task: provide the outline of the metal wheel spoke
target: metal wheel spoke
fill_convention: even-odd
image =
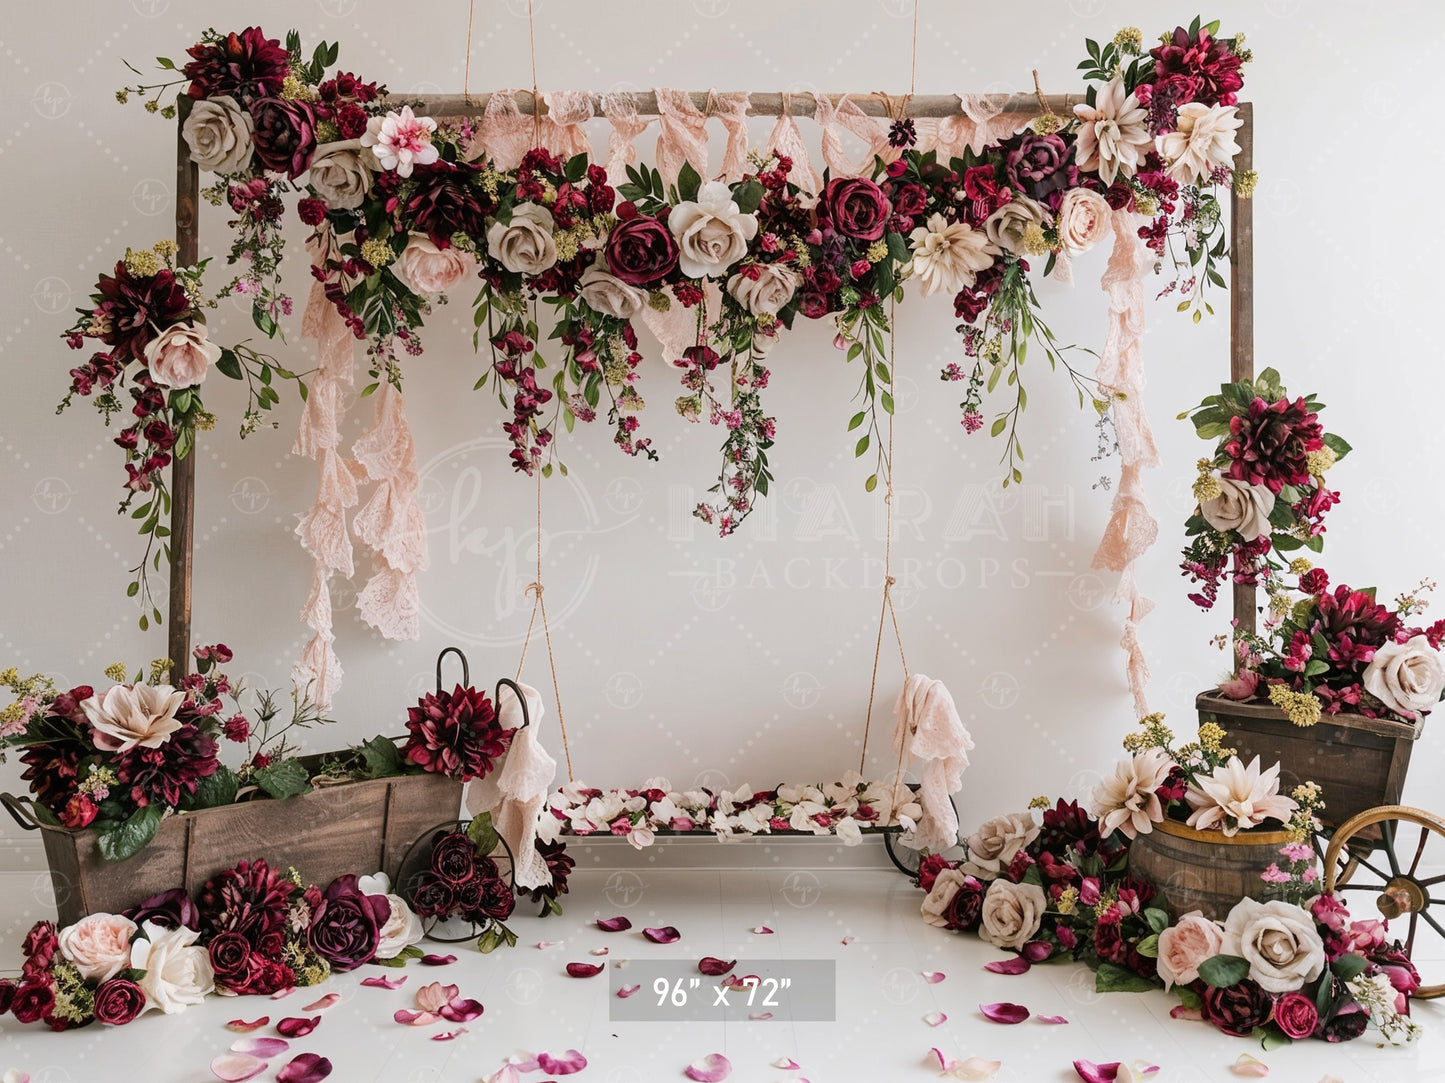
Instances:
[[[1379,885],[1369,884],[1359,884],[1349,883],[1341,884],[1337,883],[1335,887],[1335,891],[1367,891],[1377,894],[1381,893]]]
[[[1423,887],[1432,886],[1445,880],[1445,874],[1423,879],[1418,879],[1417,882]]]
[[[1389,820],[1382,820],[1379,825],[1381,830],[1383,847],[1387,856],[1392,875],[1396,877],[1401,875],[1398,859],[1395,850],[1395,834],[1396,822]],[[1381,877],[1387,881],[1390,877]]]
[[[1418,867],[1424,851],[1430,832],[1429,828],[1421,824],[1419,828],[1420,836],[1414,858],[1409,867],[1409,874],[1413,877]]]
[[[1410,956],[1413,952],[1413,948],[1419,915],[1417,912],[1411,912],[1407,939],[1405,945],[1405,955]]]
[[[1385,873],[1361,857],[1355,859],[1359,866],[1368,870],[1376,876],[1382,883],[1386,883],[1391,879],[1390,875]],[[1389,855],[1392,866],[1396,864],[1392,848],[1387,847],[1385,852]],[[1395,869],[1395,875],[1398,875],[1398,869]]]
[[[1422,911],[1418,914],[1442,937],[1445,937],[1445,928],[1434,918],[1426,912],[1427,911]]]

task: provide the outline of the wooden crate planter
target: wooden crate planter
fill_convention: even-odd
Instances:
[[[1314,727],[1295,727],[1280,710],[1268,704],[1237,702],[1212,691],[1199,694],[1196,703],[1201,723],[1214,722],[1226,731],[1225,745],[1237,748],[1245,762],[1257,754],[1263,765],[1280,762],[1281,791],[1287,794],[1301,782],[1312,781],[1324,788],[1324,817],[1329,824],[1340,824],[1368,808],[1399,803],[1413,746],[1423,731],[1424,719],[1417,719],[1413,724],[1350,714],[1326,715]]]
[[[1290,841],[1287,831],[1247,831],[1229,837],[1218,831],[1200,831],[1169,819],[1154,825],[1152,832],[1139,835],[1129,847],[1130,874],[1154,883],[1159,889],[1162,904],[1173,920],[1190,911],[1201,910],[1206,917],[1222,921],[1241,898],[1262,898],[1275,887],[1261,879],[1261,873],[1279,858],[1279,850]]]
[[[282,869],[293,865],[308,882],[323,886],[344,873],[363,875],[382,870],[394,878],[409,846],[427,830],[460,814],[462,784],[438,775],[427,774],[323,786],[310,793],[284,800],[262,799],[166,817],[152,842],[136,856],[121,862],[106,861],[98,851],[95,834],[36,823],[24,804],[7,794],[2,801],[24,827],[41,830],[62,927],[89,913],[121,911],[153,894],[183,885],[193,895],[210,877],[244,859],[261,858]]]

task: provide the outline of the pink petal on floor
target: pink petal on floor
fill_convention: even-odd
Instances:
[[[1034,940],[1026,943],[1022,950],[1022,955],[1032,963],[1038,963],[1047,960],[1053,953],[1053,946],[1048,941]]]
[[[716,957],[704,957],[697,963],[697,969],[703,974],[710,976],[722,976],[735,967],[736,960],[729,961],[720,959]]]
[[[610,950],[610,949],[603,947],[602,948],[592,949],[589,952],[590,955],[599,957],[608,955]]]
[[[230,1047],[231,1052],[265,1059],[269,1059],[287,1051],[291,1044],[284,1039],[257,1036],[238,1039]]]
[[[757,935],[770,935],[774,933],[774,930],[765,926],[755,926],[750,931]]]
[[[446,955],[429,954],[422,956],[420,961],[423,965],[432,966],[440,966],[449,965],[457,961],[457,956],[450,954]]]
[[[843,946],[847,946],[851,944],[856,938],[850,935],[842,938],[841,943]]]
[[[676,942],[681,938],[678,930],[671,926],[652,928],[644,928],[643,934],[646,939],[656,944],[671,944]]]
[[[986,963],[984,969],[994,973],[1008,975],[1017,975],[1025,973],[1030,970],[1032,965],[1029,960],[1021,956],[1014,956],[1004,960]]]
[[[535,944],[535,948],[543,950],[563,943],[563,941],[540,941]]]
[[[486,1083],[523,1083],[522,1076],[517,1067],[511,1064],[507,1064],[486,1079]]]
[[[1029,1010],[1024,1006],[1007,1002],[998,1002],[979,1006],[979,1011],[988,1019],[997,1023],[1011,1025],[1021,1023],[1030,1017]]]
[[[1059,1015],[1037,1015],[1034,1017],[1037,1022],[1053,1025],[1065,1025],[1070,1022],[1066,1017]]]
[[[575,1049],[570,1049],[560,1056],[554,1056],[545,1052],[538,1054],[537,1059],[537,1066],[540,1070],[549,1074],[562,1075],[568,1075],[576,1073],[587,1067],[588,1062],[584,1055]]]
[[[278,990],[271,995],[269,999],[276,1000],[282,999],[291,995],[296,991],[296,987],[292,986]]]
[[[638,992],[642,986],[638,985],[624,985],[619,988],[616,994],[617,998],[629,998]]]
[[[480,1017],[484,1011],[484,1007],[480,1002],[473,999],[455,997],[440,1009],[440,1015],[447,1020],[457,1023],[465,1023]]]
[[[780,1057],[773,1062],[771,1066],[783,1070],[790,1070],[788,1071],[800,1070],[801,1065],[789,1058]]]
[[[379,975],[363,979],[360,984],[364,986],[396,990],[406,983],[408,976],[404,975],[394,979],[383,975]]]
[[[332,992],[325,995],[316,1001],[303,1007],[301,1010],[307,1012],[326,1010],[340,1002],[341,998],[339,993]]]
[[[217,1056],[210,1062],[210,1069],[214,1076],[226,1083],[241,1083],[263,1073],[268,1067],[268,1061],[246,1054],[227,1053]]]
[[[258,1019],[250,1022],[240,1019],[234,1019],[226,1023],[226,1027],[233,1032],[248,1033],[264,1027],[270,1023],[269,1016],[263,1016]]]
[[[1250,1054],[1242,1053],[1231,1067],[1231,1071],[1236,1075],[1248,1077],[1266,1077],[1269,1073],[1269,1068],[1266,1064]]]
[[[432,982],[417,989],[414,995],[416,1007],[425,1012],[437,1012],[444,1006],[459,995],[459,986],[452,984],[444,984],[440,982]]]
[[[929,1056],[936,1061],[938,1069],[943,1072],[949,1071],[951,1066],[957,1063],[951,1059],[945,1056],[939,1048],[934,1047],[929,1050]]]
[[[318,1083],[330,1076],[333,1064],[326,1058],[314,1053],[302,1053],[290,1061],[277,1075],[277,1083]]]
[[[320,1016],[308,1018],[300,1017],[285,1017],[276,1024],[277,1031],[284,1037],[293,1039],[303,1037],[315,1030],[320,1021]]]
[[[453,1031],[447,1031],[432,1035],[430,1040],[437,1041],[448,1041],[453,1040],[462,1035],[468,1033],[467,1027],[463,1026]]]
[[[921,972],[924,980],[929,984],[937,984],[945,980],[946,976],[943,972]]]
[[[958,1079],[974,1081],[983,1081],[991,1079],[996,1075],[1001,1065],[1001,1061],[992,1061],[975,1056],[966,1059],[953,1067],[953,1075]]]
[[[567,974],[575,978],[586,978],[595,976],[605,969],[599,965],[579,962],[567,963],[566,970]]]
[[[629,931],[632,927],[631,921],[625,916],[616,917],[596,920],[597,927],[603,931],[611,932]]]
[[[713,1053],[687,1066],[684,1070],[685,1075],[698,1083],[717,1083],[728,1078],[732,1070],[731,1062],[723,1054]]]
[[[393,1017],[395,1022],[405,1025],[416,1026],[425,1026],[439,1021],[441,1017],[435,1013],[427,1011],[417,1011],[406,1009],[397,1009]]]
[[[758,1013],[750,1013],[748,1017],[750,1021],[765,1021],[770,1020],[774,1017],[772,1012],[762,1012]]]
[[[1117,1077],[1120,1066],[1120,1062],[1096,1063],[1086,1060],[1076,1060],[1072,1063],[1076,1072],[1086,1083],[1112,1083]]]
[[[931,1027],[937,1027],[946,1021],[948,1017],[945,1013],[937,1011],[932,1011],[923,1015],[923,1020]]]
[[[1200,1008],[1189,1008],[1181,1004],[1173,1007],[1170,1012],[1171,1018],[1198,1021],[1202,1021],[1203,1017]]]

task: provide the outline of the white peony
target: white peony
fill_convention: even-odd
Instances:
[[[671,211],[667,224],[677,241],[679,250],[678,266],[683,274],[692,279],[719,275],[746,255],[748,244],[757,234],[758,224],[756,214],[741,212],[727,184],[720,181],[711,181],[701,186],[696,200],[680,202]]]
[[[200,934],[183,926],[169,930],[152,922],[145,922],[141,928],[142,935],[131,944],[130,967],[146,971],[138,983],[146,995],[146,1011],[155,1006],[166,1014],[173,1014],[200,1003],[214,990],[214,974],[206,949],[195,944]]]
[[[211,365],[218,361],[223,351],[220,346],[209,341],[207,327],[201,323],[181,323],[170,326],[144,347],[143,356],[154,384],[164,388],[183,388],[197,386],[203,382]]]
[[[556,264],[557,254],[553,235],[555,224],[552,213],[540,204],[525,202],[514,206],[510,223],[495,221],[488,229],[486,237],[489,253],[509,271],[530,275],[540,274]]]
[[[1445,685],[1445,669],[1442,665],[1439,653],[1424,635],[1416,635],[1404,643],[1388,642],[1377,649],[1363,676],[1364,688],[1392,710],[1408,718],[1429,711],[1439,702]]]
[[[1179,108],[1176,130],[1158,136],[1155,143],[1159,152],[1169,164],[1168,174],[1177,181],[1186,184],[1194,183],[1206,177],[1217,167],[1229,168],[1240,149],[1235,140],[1235,134],[1242,125],[1235,106],[1207,106],[1200,103],[1190,103]]]
[[[1075,157],[1081,171],[1097,171],[1104,185],[1112,185],[1117,177],[1130,178],[1137,172],[1141,156],[1153,142],[1146,125],[1146,113],[1133,94],[1126,94],[1121,74],[1116,74],[1105,86],[1097,91],[1093,105],[1081,104],[1075,106],[1074,112],[1079,121]]]
[[[1216,474],[1220,488],[1220,495],[1200,503],[1200,513],[1209,525],[1220,531],[1236,530],[1245,541],[1252,542],[1271,533],[1270,515],[1276,500],[1275,494],[1266,485],[1252,485]]]

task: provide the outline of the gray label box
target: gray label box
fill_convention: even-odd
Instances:
[[[609,1019],[614,1022],[745,1021],[767,1018],[793,1022],[836,1021],[836,960],[741,959],[728,974],[716,977],[700,973],[695,959],[682,960],[631,960],[621,967],[615,963],[609,968]],[[618,996],[619,991],[637,986],[636,991],[627,997]]]

